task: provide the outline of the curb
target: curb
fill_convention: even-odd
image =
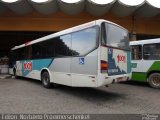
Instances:
[[[12,78],[11,77],[13,76],[11,75],[3,75],[1,76],[0,74],[0,79]]]

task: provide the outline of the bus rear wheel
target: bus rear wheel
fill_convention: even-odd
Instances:
[[[50,88],[51,86],[49,73],[46,71],[44,71],[41,76],[41,80],[44,87],[46,88]]]
[[[150,86],[154,88],[160,88],[160,73],[152,73],[149,77],[149,81],[148,81]]]

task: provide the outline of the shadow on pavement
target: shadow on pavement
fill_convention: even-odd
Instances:
[[[63,86],[59,88],[58,87],[57,91],[60,91],[64,93],[73,95],[81,99],[85,99],[92,102],[97,102],[95,103],[101,104],[102,101],[102,103],[104,102],[116,100],[116,101],[120,99],[125,99],[127,95],[115,92],[107,91],[107,88],[103,87],[97,88],[81,87],[73,87]]]
[[[103,102],[115,100],[121,99],[125,99],[126,96],[127,95],[122,93],[122,94],[115,92],[107,91],[107,88],[105,87],[94,88],[86,87],[72,87],[61,85],[60,85],[56,87],[51,87],[51,90],[55,90],[53,91],[57,92],[57,95],[62,93],[63,94],[65,93],[69,95],[75,96],[81,99],[84,99],[92,102]],[[43,88],[41,81],[37,80],[30,79],[26,78],[18,78],[17,80],[21,81],[24,80],[22,81],[32,82],[34,84],[41,85]],[[46,89],[45,87],[44,89]],[[100,104],[102,103],[98,103]]]
[[[134,86],[138,86],[145,87],[150,87],[148,83],[146,82],[141,82],[130,80],[131,81],[122,82],[122,84],[126,84]]]

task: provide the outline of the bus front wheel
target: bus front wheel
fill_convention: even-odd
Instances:
[[[149,80],[148,78],[149,81],[148,80],[149,84],[150,86],[154,88],[160,88],[160,73],[153,73],[149,76]]]
[[[51,86],[49,73],[46,71],[44,71],[41,76],[41,80],[44,87],[46,88],[50,88]]]

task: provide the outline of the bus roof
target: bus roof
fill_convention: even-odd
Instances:
[[[147,44],[156,43],[160,43],[160,38],[155,38],[157,39],[149,39],[136,41],[132,41],[131,40],[130,45],[140,45]]]
[[[99,25],[103,22],[104,22],[108,23],[113,24],[125,30],[126,31],[127,31],[126,29],[119,25],[109,21],[103,19],[99,19],[99,20],[92,21],[87,23],[85,23],[81,25],[76,26],[71,28],[66,29],[59,32],[48,35],[44,37],[42,37],[38,39],[28,42],[18,46],[16,46],[10,50],[20,49],[18,48],[20,48],[34,44],[40,42],[50,39],[56,37],[70,33],[74,32],[87,28],[97,25]]]

